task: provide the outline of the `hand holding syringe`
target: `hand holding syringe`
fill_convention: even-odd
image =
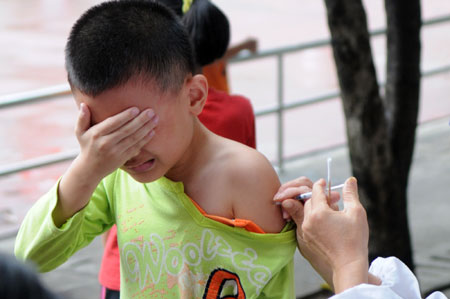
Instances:
[[[288,182],[283,185],[275,196],[274,199],[276,205],[280,205],[283,200],[290,198],[296,199],[302,201],[303,203],[312,196],[312,192],[304,192],[311,190],[313,184],[307,177],[304,177]],[[327,184],[328,186],[325,190],[327,194],[330,201],[330,204],[334,205],[339,199],[339,197],[336,197],[336,194],[332,195],[331,191],[334,191],[343,188],[344,184],[337,185],[335,186],[331,186],[331,163],[332,159],[328,157],[327,162]],[[301,185],[304,193],[297,195],[298,193],[303,192],[298,190]]]
[[[327,191],[329,199],[331,196],[331,191],[337,190],[343,188],[344,184],[336,185],[338,186],[332,186],[331,188],[331,164],[332,158],[329,157],[327,160],[327,186],[326,193]],[[311,198],[312,194],[312,192],[309,192],[298,195],[297,197],[294,198],[304,202],[307,199]]]
[[[298,195],[295,199],[296,199],[304,201],[307,199],[311,198],[312,194],[312,192],[309,192]],[[343,188],[344,184],[339,184],[341,185],[332,186],[332,187],[328,189],[327,187],[326,191],[328,192],[328,190],[333,191]]]

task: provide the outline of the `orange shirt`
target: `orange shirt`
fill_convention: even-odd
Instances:
[[[207,78],[209,86],[217,90],[222,91],[229,93],[229,89],[226,71],[226,64],[224,60],[218,60],[202,68],[203,75]]]

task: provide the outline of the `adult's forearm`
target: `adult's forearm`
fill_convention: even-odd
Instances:
[[[357,285],[369,282],[368,265],[368,261],[363,259],[359,259],[347,264],[333,271],[333,284],[335,293],[337,294]]]

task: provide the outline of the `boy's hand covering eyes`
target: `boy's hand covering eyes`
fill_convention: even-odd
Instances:
[[[120,167],[127,161],[138,154],[144,145],[148,143],[155,134],[154,130],[158,122],[158,117],[151,109],[147,109],[141,112],[135,107],[130,108],[110,117],[99,123],[91,126],[91,114],[88,106],[83,103],[80,106],[75,132],[81,149],[79,157],[89,173],[96,176],[97,179],[101,179]]]
[[[104,177],[111,173],[140,152],[143,146],[147,144],[155,134],[154,130],[158,122],[158,118],[150,108],[140,112],[135,106],[110,117],[99,123],[91,126],[91,115],[88,105],[81,103],[75,131],[81,149],[80,153],[63,176],[58,187],[58,202],[52,213],[53,222],[58,228],[68,219],[87,205],[96,187]]]

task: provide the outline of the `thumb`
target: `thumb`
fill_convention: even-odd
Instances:
[[[283,208],[289,215],[299,228],[302,225],[304,217],[304,210],[303,205],[300,201],[291,199],[287,199],[282,202],[282,206]]]
[[[344,185],[343,190],[343,200],[344,208],[352,206],[354,206],[359,203],[359,199],[357,181],[355,177],[349,177],[351,178],[347,179]]]
[[[82,135],[89,129],[90,125],[90,113],[89,109],[86,104],[82,103],[80,105],[78,117],[76,125],[75,134],[76,132],[77,137],[79,137]]]

